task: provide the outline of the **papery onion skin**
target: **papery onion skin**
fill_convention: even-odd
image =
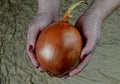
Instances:
[[[82,39],[81,35],[77,29],[66,21],[60,21],[56,23],[55,23],[45,28],[41,33],[38,38],[36,45],[36,50],[35,50],[37,58],[40,64],[41,68],[49,74],[58,77],[62,77],[67,74],[72,70],[80,63],[81,59],[80,60],[80,55],[82,48]]]

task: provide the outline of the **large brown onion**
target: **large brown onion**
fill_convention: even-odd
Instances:
[[[67,20],[68,20],[68,15],[66,16],[65,14],[65,16],[62,20],[47,27],[42,31],[38,38],[36,45],[36,55],[42,69],[48,73],[49,74],[53,76],[61,77],[67,74],[72,70],[79,64],[81,60],[80,59],[80,54],[82,47],[82,38],[80,34],[76,28],[70,24],[69,24]]]

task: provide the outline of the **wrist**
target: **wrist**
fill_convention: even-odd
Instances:
[[[102,24],[102,23],[104,19],[98,15],[96,15],[98,14],[91,11],[88,11],[84,13],[83,16],[84,18],[85,16],[86,20],[91,21],[94,23],[95,22],[96,24],[96,22],[100,24]]]
[[[98,21],[103,22],[105,18],[101,11],[99,11],[99,9],[95,7],[90,7],[84,14],[85,16],[92,17],[92,18],[97,20]]]
[[[52,17],[52,21],[55,22],[59,21],[60,17],[59,13],[55,13],[50,11],[43,12],[39,12],[39,10],[36,15],[37,16],[41,16],[42,15]]]
[[[117,8],[120,6],[120,0],[115,0],[117,1],[111,0],[94,0],[94,1],[91,6],[90,6],[86,12],[88,14],[93,15],[97,17],[103,21]]]
[[[61,0],[38,0],[38,9],[37,14],[48,14],[52,16],[53,16],[53,21],[55,18],[55,20],[59,18],[60,10],[59,12],[60,8],[60,4]]]

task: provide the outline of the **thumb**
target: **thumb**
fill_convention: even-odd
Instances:
[[[91,40],[88,40],[85,46],[81,52],[81,56],[80,56],[83,61],[86,57],[87,56],[92,53],[95,49],[96,44],[94,38],[93,40],[89,39]]]

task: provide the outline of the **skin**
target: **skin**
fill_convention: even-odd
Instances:
[[[82,34],[86,43],[81,53],[80,58],[82,58],[82,63],[79,64],[77,68],[76,68],[68,74],[70,75],[65,76],[65,78],[74,76],[79,73],[86,67],[90,60],[95,50],[96,46],[100,40],[101,32],[101,28],[102,24],[107,17],[117,8],[120,6],[120,0],[94,0],[90,7],[89,7],[83,15],[78,18],[75,25],[76,27]],[[38,33],[40,32],[47,26],[54,22],[59,21],[60,2],[60,1],[62,0],[38,0],[38,11],[35,18],[33,19],[29,25],[29,27],[27,37],[27,52],[33,64],[42,72],[44,71],[40,68],[40,65],[37,60],[34,52],[35,48],[36,41]]]
[[[59,20],[60,1],[58,0],[38,0],[38,9],[37,13],[35,17],[31,22],[29,25],[29,27],[27,37],[27,52],[29,57],[34,65],[41,71],[43,71],[40,67],[40,65],[37,60],[34,52],[35,48],[36,41],[38,33],[42,31],[46,26],[50,25],[50,24]],[[45,4],[46,2],[46,6]]]

